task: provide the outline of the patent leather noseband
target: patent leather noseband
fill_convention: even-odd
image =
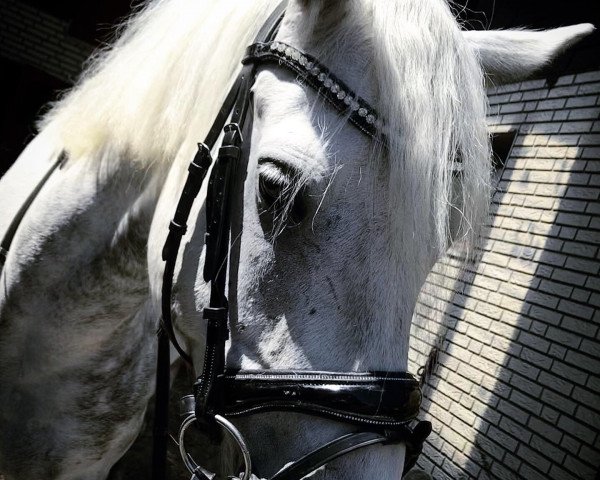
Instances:
[[[239,170],[244,127],[250,103],[250,91],[258,65],[269,65],[287,69],[298,76],[299,81],[311,87],[354,126],[374,141],[382,142],[381,122],[374,108],[312,56],[282,42],[273,41],[285,7],[285,1],[271,16],[261,30],[256,42],[247,49],[241,72],[203,143],[199,144],[198,152],[188,168],[189,172],[172,221],[163,251],[165,263],[162,294],[162,313],[158,352],[153,479],[163,479],[166,473],[166,446],[168,435],[169,339],[185,361],[190,362],[190,356],[176,341],[171,314],[171,290],[178,251],[192,206],[211,165],[206,204],[207,223],[204,280],[210,284],[210,302],[203,312],[206,331],[206,346],[203,368],[194,386],[194,395],[183,398],[183,421],[179,434],[179,445],[183,460],[195,480],[216,478],[215,474],[196,464],[185,448],[185,432],[196,420],[209,429],[219,426],[227,431],[237,444],[244,460],[243,479],[248,480],[253,473],[250,453],[240,432],[228,419],[268,411],[289,411],[306,413],[355,425],[358,431],[335,439],[282,469],[269,480],[298,480],[331,460],[357,449],[376,444],[406,443],[405,471],[414,464],[431,429],[429,422],[419,422],[413,430],[408,424],[416,418],[422,400],[418,381],[407,372],[319,372],[315,371],[241,370],[233,371],[226,368],[225,347],[229,338],[226,281],[229,253],[231,205],[233,189],[245,172]],[[212,161],[211,152],[221,131],[224,137],[216,159]]]

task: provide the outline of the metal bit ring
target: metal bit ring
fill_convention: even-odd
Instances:
[[[194,414],[189,414],[183,421],[180,427],[178,441],[180,454],[185,465],[189,472],[192,473],[193,477],[198,476],[199,473],[204,475],[204,477],[210,480],[214,479],[216,475],[197,464],[186,450],[184,442],[185,433],[188,427],[197,420]],[[249,480],[251,477],[252,464],[251,466],[251,455],[242,435],[236,427],[225,418],[219,415],[214,416],[215,421],[225,429],[235,441],[243,457],[244,465],[244,472],[242,473],[241,480]]]

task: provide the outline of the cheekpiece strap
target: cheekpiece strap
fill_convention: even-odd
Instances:
[[[394,429],[403,427],[418,415],[422,396],[418,382],[412,375],[402,372],[382,372],[352,373],[268,370],[264,371],[227,371],[216,379],[214,388],[219,399],[217,412],[226,416],[241,416],[264,411],[297,411],[323,416],[336,420],[376,428]]]
[[[324,98],[339,112],[343,115],[347,115],[350,122],[371,138],[376,140],[382,124],[375,109],[365,100],[350,89],[348,85],[331,72],[314,57],[280,41],[273,41],[262,43],[256,43],[249,46],[246,51],[246,55],[241,62],[245,64],[275,63],[286,68],[299,75],[300,80],[315,90],[318,94]]]

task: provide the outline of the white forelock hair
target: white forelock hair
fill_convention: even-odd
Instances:
[[[399,283],[386,290],[388,295],[396,295],[400,289],[420,288],[434,261],[446,252],[451,242],[450,213],[458,211],[459,225],[454,225],[453,238],[459,246],[455,251],[465,260],[472,259],[477,251],[475,244],[489,210],[490,196],[491,149],[486,124],[487,99],[484,88],[484,75],[475,53],[463,36],[458,24],[445,0],[344,0],[343,5],[344,17],[337,12],[341,25],[334,35],[339,41],[331,43],[333,51],[319,53],[322,57],[336,56],[335,46],[348,44],[344,37],[362,36],[373,57],[370,63],[374,69],[377,94],[376,107],[384,123],[383,131],[387,148],[381,148],[381,143],[374,143],[371,164],[389,163],[388,188],[392,227],[389,240],[393,257],[389,262],[398,270],[392,277]],[[329,0],[312,0],[307,14],[316,27],[319,22],[319,13],[335,10]],[[413,305],[403,305],[402,318],[411,318]],[[459,165],[458,182],[453,181],[453,171]],[[453,184],[461,183],[459,191],[453,191]]]
[[[486,124],[487,97],[485,93],[483,71],[474,53],[464,37],[445,0],[418,0],[382,1],[372,0],[374,63],[379,90],[379,110],[387,125],[390,162],[390,205],[398,210],[393,217],[395,224],[392,235],[398,247],[398,265],[405,264],[404,274],[409,285],[420,282],[431,267],[431,260],[445,253],[450,243],[450,211],[460,209],[460,225],[454,235],[461,243],[467,259],[476,251],[473,247],[489,210],[490,196],[490,144]],[[463,186],[457,198],[453,198],[453,168],[458,162],[461,166],[460,179]]]

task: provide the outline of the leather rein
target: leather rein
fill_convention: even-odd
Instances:
[[[241,434],[228,418],[268,411],[290,411],[306,413],[356,425],[359,431],[341,436],[283,468],[268,480],[299,480],[330,461],[354,450],[375,444],[406,443],[405,472],[414,465],[431,430],[430,422],[419,422],[412,430],[408,425],[418,414],[422,397],[418,381],[407,372],[336,372],[227,369],[225,359],[226,342],[229,338],[226,281],[229,259],[230,218],[232,190],[245,172],[239,170],[244,127],[251,99],[250,94],[257,66],[268,64],[285,68],[298,75],[299,80],[312,88],[357,128],[374,141],[380,141],[381,122],[375,110],[315,58],[285,43],[274,41],[285,7],[284,1],[271,15],[257,36],[258,41],[247,48],[241,71],[208,134],[188,168],[188,175],[173,218],[162,254],[165,265],[162,292],[162,317],[158,335],[157,381],[156,387],[153,465],[153,480],[166,479],[166,454],[168,438],[168,409],[170,377],[169,340],[184,361],[191,365],[191,358],[176,340],[171,312],[171,295],[177,255],[193,203],[212,165],[206,202],[207,223],[204,280],[210,284],[210,302],[203,312],[206,328],[206,348],[202,372],[194,385],[194,394],[183,398],[181,404],[183,421],[179,431],[179,447],[183,461],[195,480],[214,479],[216,475],[196,463],[185,449],[185,432],[194,421],[214,432],[217,425],[227,431],[237,444],[244,460],[244,471],[238,478],[248,480],[253,475],[250,453]],[[211,151],[222,131],[223,139],[213,166]]]

